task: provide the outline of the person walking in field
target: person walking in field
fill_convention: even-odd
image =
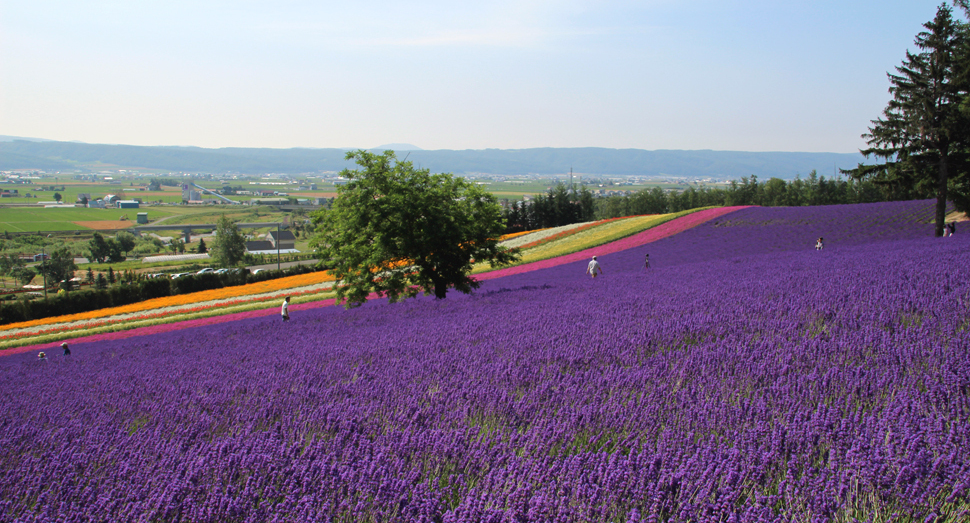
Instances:
[[[61,346],[63,350],[63,354],[64,356],[68,356],[72,353],[71,352],[67,343],[63,342]]]
[[[816,244],[816,250],[819,251],[823,249],[823,238],[821,237],[819,237]]]
[[[650,267],[649,254],[645,254],[645,269],[649,269]]]
[[[286,296],[282,304],[281,312],[282,320],[283,322],[287,322],[289,319],[288,309],[290,300],[290,296]]]
[[[591,260],[588,265],[586,273],[587,274],[591,275],[592,278],[596,278],[598,270],[600,275],[603,273],[602,269],[600,265],[597,261],[596,256],[593,256]]]

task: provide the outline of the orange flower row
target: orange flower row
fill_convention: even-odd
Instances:
[[[50,328],[38,331],[22,332],[0,336],[0,341],[7,341],[25,338],[29,338],[58,333],[68,330],[74,330],[81,329],[88,330],[124,322],[139,321],[170,317],[174,315],[183,315],[215,309],[220,309],[232,307],[239,305],[265,302],[276,299],[272,297],[263,297],[256,299],[249,300],[243,299],[235,300],[218,304],[202,305],[161,312],[155,312],[149,311],[141,315],[124,319],[108,318],[78,326],[72,326],[56,325]],[[319,290],[305,290],[287,295],[291,297],[297,297],[316,294]]]
[[[500,242],[516,238],[517,237],[536,232],[546,229],[537,229],[535,230],[523,231],[519,232],[506,234],[498,238]]]
[[[259,294],[312,285],[334,281],[334,277],[326,272],[315,272],[265,281],[247,285],[208,290],[194,293],[157,298],[127,305],[62,316],[52,317],[0,326],[0,331],[38,326],[50,324],[94,319],[108,316],[138,312],[151,309],[192,304],[202,302]]]

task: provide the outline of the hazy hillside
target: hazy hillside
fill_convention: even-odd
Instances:
[[[745,152],[698,150],[657,150],[589,148],[536,148],[515,150],[414,150],[401,153],[417,165],[437,172],[501,174],[564,174],[572,169],[578,174],[601,175],[656,175],[737,178],[753,174],[763,179],[770,177],[792,178],[797,174],[805,175],[814,169],[825,175],[831,175],[836,167],[843,168],[855,167],[864,158],[854,153]],[[288,173],[338,171],[352,165],[344,159],[345,149],[306,149],[232,148],[210,149],[191,147],[108,145],[48,141],[40,142],[19,141],[0,142],[0,169],[36,169],[61,170],[95,163],[176,171],[263,173]]]

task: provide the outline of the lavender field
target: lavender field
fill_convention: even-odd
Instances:
[[[329,307],[300,312],[287,325],[272,317],[116,341],[74,345],[72,355],[38,362],[35,353],[0,357],[0,521],[160,521],[695,522],[970,522],[970,230],[949,238],[932,238],[932,201],[854,206],[744,209],[644,247],[600,257],[606,275],[592,281],[580,262],[489,281],[473,296],[451,293],[444,302],[424,298],[394,305],[379,300],[354,310]],[[642,269],[643,253],[650,253],[652,269]],[[827,238],[824,251],[813,248],[818,236]]]

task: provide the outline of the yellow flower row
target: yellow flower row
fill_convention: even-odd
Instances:
[[[93,319],[115,315],[138,312],[158,308],[185,305],[202,302],[259,294],[312,285],[333,281],[334,277],[326,272],[316,272],[264,281],[252,284],[197,292],[188,294],[163,297],[122,306],[103,309],[63,316],[52,317],[36,320],[0,326],[0,331],[51,324]]]
[[[590,227],[560,239],[550,241],[521,251],[521,258],[515,265],[533,262],[564,255],[600,245],[623,238],[667,221],[670,215],[657,215],[638,216],[611,221]],[[492,269],[487,263],[477,264],[473,272],[484,272]]]
[[[537,261],[576,252],[623,238],[654,226],[667,220],[668,214],[640,216],[611,222],[578,232],[560,240],[554,241],[523,251],[522,263]]]
[[[127,305],[0,326],[0,331],[33,327],[52,324],[94,319],[149,310],[266,293],[334,281],[334,277],[325,272],[315,272],[256,283],[248,285],[215,289],[182,295],[163,297]],[[664,215],[629,218],[602,224],[524,251],[520,263],[527,263],[568,253],[624,237],[652,226],[655,221],[664,221]],[[509,239],[537,231],[526,231],[503,236],[503,240]],[[491,268],[486,264],[478,264],[476,272]]]

